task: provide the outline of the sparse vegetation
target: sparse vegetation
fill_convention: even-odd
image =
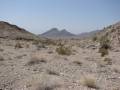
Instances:
[[[15,46],[15,49],[23,48],[22,44],[19,42],[17,42]]]
[[[110,58],[105,58],[101,60],[100,59],[99,63],[101,67],[106,67],[106,65],[112,65],[112,59]]]
[[[71,48],[67,46],[61,45],[57,48],[56,47],[56,52],[61,55],[71,55],[72,53]]]
[[[38,44],[37,46],[37,50],[40,50],[41,48],[45,48],[47,47],[43,44]]]
[[[100,40],[100,44],[99,53],[101,53],[101,56],[104,57],[104,56],[109,54],[108,49],[110,49],[110,43],[109,39],[105,36],[103,36]]]
[[[18,38],[18,40],[14,39],[11,40],[9,37],[1,38],[0,36],[0,86],[0,90],[20,90],[24,89],[31,90],[64,90],[85,90],[83,89],[90,90],[119,90],[120,88],[119,82],[120,76],[119,78],[120,72],[119,58],[120,52],[119,47],[117,47],[117,45],[119,46],[118,37],[118,33],[120,33],[116,30],[115,32],[111,33],[109,28],[108,32],[107,29],[104,31],[99,32],[101,33],[96,34],[97,38],[95,37],[91,36],[90,38],[72,39],[64,39],[64,38],[59,40],[56,38],[50,39],[50,40],[45,38],[45,42],[40,36],[40,40],[36,40],[32,41],[21,39],[23,38]],[[105,36],[100,39],[101,34],[103,35],[107,32],[106,36]],[[93,41],[90,39],[93,37]],[[82,47],[78,47],[79,44]],[[98,48],[99,50],[100,53],[98,53]]]
[[[92,40],[95,41],[99,40],[98,39],[97,36],[94,36]]]
[[[74,64],[81,66],[82,64],[82,62],[78,61],[73,61]]]
[[[103,48],[99,48],[99,52],[100,52],[102,57],[105,57],[103,56],[108,55],[108,49]]]
[[[3,52],[5,50],[1,48],[0,47],[0,52]]]
[[[104,61],[106,65],[112,65],[112,59],[108,58],[105,58]]]
[[[51,70],[47,70],[47,73],[51,75],[54,75],[59,76],[59,73],[55,71]]]
[[[113,71],[117,73],[120,73],[120,66],[118,65],[113,65],[112,68]]]
[[[46,63],[46,61],[42,58],[36,57],[38,56],[33,56],[29,62],[28,61],[27,65],[32,66],[33,65],[42,63]]]
[[[88,75],[84,77],[81,79],[81,84],[83,84],[83,85],[88,87],[91,88],[98,88],[96,84],[96,78],[91,75]]]
[[[4,60],[3,56],[0,56],[0,61],[4,61]]]

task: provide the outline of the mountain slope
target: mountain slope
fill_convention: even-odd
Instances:
[[[7,22],[1,21],[0,22],[0,38],[4,38],[15,39],[21,38],[26,39],[33,39],[37,38],[37,36],[27,31],[26,30],[15,25],[13,25]]]
[[[112,25],[111,25],[103,29],[97,36],[100,37],[104,37],[109,39],[111,48],[114,49],[116,49],[120,48],[120,22],[117,23]]]
[[[48,31],[42,34],[42,36],[47,37],[54,37],[58,35],[59,34],[59,30],[57,28],[53,28]]]

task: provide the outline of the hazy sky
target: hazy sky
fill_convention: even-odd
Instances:
[[[78,33],[95,30],[103,28],[105,26],[118,22],[120,19],[120,0],[0,0],[0,21],[7,21],[13,24],[15,24],[26,29],[31,32],[39,34],[40,33],[42,33],[50,29],[51,28],[56,27],[60,29],[64,29],[64,28],[73,33]]]

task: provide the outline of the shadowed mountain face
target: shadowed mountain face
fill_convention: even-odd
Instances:
[[[48,31],[40,35],[41,36],[47,37],[50,38],[64,38],[77,36],[73,34],[64,29],[60,31],[56,28],[53,28]]]
[[[36,37],[35,35],[27,31],[26,30],[15,25],[9,24],[8,22],[0,21],[0,38],[4,38],[15,39],[21,38],[26,39],[32,39]]]

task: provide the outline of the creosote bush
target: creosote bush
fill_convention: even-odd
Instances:
[[[108,49],[103,48],[99,48],[99,53],[101,53],[101,56],[104,57],[106,55],[108,55]]]
[[[57,48],[56,47],[56,52],[61,55],[71,55],[72,53],[71,48],[67,46],[61,45]]]
[[[99,53],[101,53],[101,56],[104,57],[104,56],[109,54],[108,49],[110,49],[110,40],[106,37],[108,36],[103,36],[102,38],[101,36],[100,43]]]

